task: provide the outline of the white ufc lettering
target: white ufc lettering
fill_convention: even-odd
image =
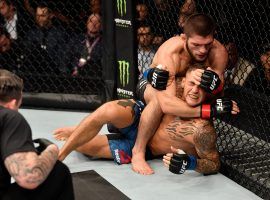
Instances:
[[[151,86],[152,85],[154,87],[156,87],[157,75],[158,74],[154,72],[152,78]]]
[[[218,99],[216,100],[217,104],[217,108],[216,106],[217,110],[218,111],[223,111],[223,106],[222,99]]]
[[[182,166],[179,173],[182,174],[185,172],[187,164],[188,164],[186,160],[183,160]]]
[[[119,156],[119,151],[120,150],[116,149],[114,150],[117,163],[121,163],[120,154]]]
[[[218,77],[214,76],[210,87],[211,90],[214,90],[216,86],[216,83],[218,79]]]

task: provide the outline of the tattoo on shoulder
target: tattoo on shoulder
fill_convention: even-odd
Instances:
[[[195,149],[200,149],[201,152],[204,152],[210,150],[215,147],[217,137],[215,131],[214,127],[212,123],[206,120],[201,120],[199,121],[198,122],[198,127],[196,136],[195,134],[193,139],[195,144],[197,148]]]
[[[194,140],[195,146],[197,153],[200,158],[200,159],[197,160],[198,164],[197,163],[196,171],[200,172],[209,173],[216,172],[219,170],[220,166],[219,154],[216,147],[216,140],[217,138],[213,124],[211,122],[202,120],[198,123],[200,123],[200,129],[198,129],[198,133],[194,136]]]

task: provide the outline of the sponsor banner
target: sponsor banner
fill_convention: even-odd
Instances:
[[[122,17],[127,14],[127,7],[126,0],[117,0],[117,11],[118,15],[120,15]]]
[[[135,28],[133,24],[135,16],[135,7],[133,0],[115,0],[115,16],[114,20],[115,26],[115,40],[116,52],[117,78],[117,98],[134,98],[135,90],[138,78],[137,65],[137,52],[136,45]]]
[[[114,20],[117,27],[123,27],[128,28],[132,26],[132,13],[131,11],[132,7],[130,10],[130,5],[132,4],[131,0],[116,0],[116,15]]]
[[[128,61],[123,60],[119,60],[118,63],[119,77],[120,81],[120,85],[123,87],[126,87],[124,86],[128,85],[130,77],[130,65]]]
[[[130,64],[128,61],[124,60],[119,60],[117,61],[118,67],[118,81],[117,94],[119,98],[130,98],[134,97],[134,95],[133,91],[126,89],[123,88],[130,88],[133,86],[129,83],[131,83],[131,75],[130,77],[131,71]]]

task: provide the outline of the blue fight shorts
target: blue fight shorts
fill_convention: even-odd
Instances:
[[[133,107],[133,108],[135,115],[133,123],[130,126],[120,129],[119,128],[120,134],[109,134],[107,135],[110,148],[113,157],[115,162],[120,165],[121,164],[126,164],[131,162],[132,153],[132,149],[134,146],[136,140],[138,128],[139,123],[141,114],[145,106],[144,105],[142,101],[136,101],[136,102]]]

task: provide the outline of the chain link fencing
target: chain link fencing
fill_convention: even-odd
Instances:
[[[26,0],[22,1],[10,0],[1,0],[0,26],[1,30],[1,38],[6,41],[1,43],[0,62],[0,67],[12,71],[20,76],[24,81],[25,86],[24,93],[41,94],[51,94],[53,99],[54,94],[83,95],[81,96],[93,95],[102,100],[104,93],[104,82],[102,78],[102,65],[101,67],[103,46],[102,39],[102,28],[100,12],[100,0],[94,0],[90,1],[86,0],[75,1],[67,0],[60,0],[56,1],[50,0],[44,1]]]
[[[241,111],[239,116],[216,119],[215,125],[218,136],[217,146],[221,156],[222,166],[221,172],[238,183],[265,199],[269,199],[270,189],[270,147],[269,143],[270,137],[270,102],[269,98],[270,94],[270,54],[269,19],[270,7],[269,0],[229,0],[225,1],[207,0],[137,0],[137,14],[136,19],[138,46],[138,66],[140,73],[150,66],[154,55],[159,46],[167,39],[182,32],[182,27],[187,17],[194,12],[201,12],[211,15],[217,23],[218,29],[215,37],[226,46],[229,54],[229,63],[225,75],[226,79],[225,94],[237,101]],[[58,94],[74,95],[76,99],[85,98],[89,95],[95,95],[96,101],[100,104],[103,98],[105,84],[103,78],[102,65],[103,48],[99,0],[81,0],[77,1],[67,0],[50,0],[44,1],[26,0],[22,1],[10,0],[0,0],[0,6],[7,9],[0,9],[0,67],[14,72],[24,79],[26,93],[38,94],[42,93],[49,94],[53,97]],[[10,19],[11,15],[16,17]]]
[[[268,0],[259,0],[255,1],[243,0],[229,0],[225,1],[207,0],[187,0],[183,1],[175,0],[142,0],[137,2],[136,11],[137,9],[138,65],[140,73],[150,66],[154,54],[159,46],[166,40],[171,37],[182,33],[182,28],[186,18],[196,12],[209,14],[213,17],[217,24],[217,32],[215,37],[226,47],[229,55],[229,62],[225,74],[226,80],[225,91],[225,95],[235,100],[238,104],[241,110],[238,116],[234,117],[225,117],[217,119],[214,122],[217,134],[218,134],[217,146],[220,153],[222,164],[221,172],[227,176],[264,199],[269,199],[270,189],[270,101],[270,25],[269,20],[270,6]]]

